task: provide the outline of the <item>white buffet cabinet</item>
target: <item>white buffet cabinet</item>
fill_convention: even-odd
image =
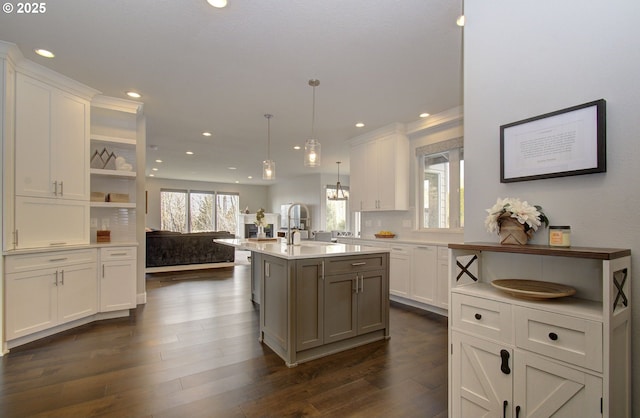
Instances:
[[[631,312],[631,280],[630,249],[556,248],[538,245],[513,246],[484,243],[450,244],[450,286],[449,339],[450,343],[449,380],[449,416],[550,417],[629,417],[631,413],[631,373],[630,350]],[[575,296],[548,300],[515,297],[491,285],[491,280],[508,278],[539,280],[567,285],[576,288]]]
[[[446,316],[449,302],[448,257],[447,244],[412,241],[405,241],[393,239],[365,239],[349,237],[340,237],[337,242],[352,244],[368,245],[390,249],[390,290],[391,300],[408,305],[431,311]]]

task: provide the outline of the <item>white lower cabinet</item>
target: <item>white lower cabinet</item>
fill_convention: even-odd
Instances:
[[[97,310],[96,250],[82,250],[78,251],[40,253],[36,255],[22,255],[6,257],[5,295],[6,311],[6,337],[8,341],[95,314]]]
[[[443,309],[448,310],[449,306],[449,276],[448,272],[449,264],[449,256],[447,247],[437,247],[438,256],[437,257],[437,272],[436,301],[436,305]]]
[[[99,274],[100,292],[100,311],[105,312],[135,308],[136,306],[136,247],[109,247],[100,249],[100,270]]]
[[[392,245],[390,255],[390,282],[389,286],[390,290],[390,294],[405,297],[409,296],[411,289],[411,247],[403,245]]]
[[[443,246],[400,243],[383,243],[379,240],[375,241],[357,240],[355,244],[390,247],[390,283],[389,287],[391,296],[398,296],[393,300],[425,309],[438,308],[432,310],[441,314],[446,314],[449,303],[448,248]],[[339,242],[352,244],[350,240],[340,238]]]
[[[412,257],[411,290],[412,297],[417,301],[432,305],[436,305],[437,295],[437,271],[436,267],[437,251],[438,247],[434,246],[417,246],[413,248]]]

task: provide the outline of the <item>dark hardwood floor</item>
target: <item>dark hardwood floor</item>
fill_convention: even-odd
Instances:
[[[75,417],[101,416],[208,417],[309,416],[350,417],[447,417],[447,318],[391,303],[391,340],[378,342],[289,368],[267,347],[258,342],[259,307],[249,300],[250,284],[248,264],[234,267],[176,274],[154,274],[147,278],[147,304],[136,309],[131,318],[94,323],[11,350],[0,362],[0,417],[30,416]]]

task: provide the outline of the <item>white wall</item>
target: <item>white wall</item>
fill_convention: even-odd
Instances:
[[[301,176],[293,179],[281,180],[269,187],[269,207],[271,212],[280,213],[281,205],[296,202],[300,202],[307,205],[311,213],[311,230],[320,230],[323,224],[321,214],[325,189],[322,180],[323,176],[318,173]]]
[[[640,131],[640,84],[638,80],[640,72],[640,25],[640,2],[625,0],[595,1],[573,0],[544,0],[524,2],[509,0],[465,0],[466,24],[464,30],[464,114],[466,181],[464,241],[494,241],[498,239],[484,230],[485,209],[490,207],[497,197],[518,197],[542,206],[553,225],[571,225],[573,246],[631,248],[633,265],[640,266],[640,223],[634,217],[640,210],[638,135]],[[607,100],[607,173],[503,184],[499,180],[499,125],[594,100],[602,98]],[[640,412],[640,350],[636,349],[633,356],[634,410]],[[632,288],[632,298],[640,297],[640,280],[634,280]],[[634,347],[640,347],[640,328],[636,326],[632,338]],[[546,243],[546,231],[537,234],[534,243]],[[633,322],[640,323],[640,307],[633,310]]]
[[[4,59],[0,59],[0,115],[5,115],[5,110],[4,106],[5,102],[5,66],[6,64]],[[3,265],[4,261],[4,257],[0,255],[0,324],[4,324],[4,269]],[[0,147],[0,173],[4,173],[4,137],[5,133],[4,116],[0,117],[0,144],[3,144]],[[4,354],[5,349],[4,344],[4,327],[0,327],[0,350],[0,356]],[[0,232],[0,246],[5,236],[4,221],[2,221],[2,226]],[[0,181],[0,196],[5,196],[3,186],[4,188],[4,181]],[[5,203],[4,201],[0,206],[0,220],[4,220],[3,208]]]
[[[243,210],[248,206],[251,212],[254,213],[262,207],[266,209],[269,205],[268,198],[268,186],[233,184],[175,180],[146,177],[146,183],[148,212],[146,218],[146,226],[155,229],[160,229],[160,189],[176,189],[202,191],[235,192],[239,193],[239,209]]]

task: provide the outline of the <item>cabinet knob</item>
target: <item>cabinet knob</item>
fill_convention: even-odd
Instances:
[[[482,315],[478,313],[477,312],[474,316],[476,320],[480,320],[482,317]]]
[[[556,333],[552,332],[547,336],[553,341],[556,341],[558,339],[558,335]]]

